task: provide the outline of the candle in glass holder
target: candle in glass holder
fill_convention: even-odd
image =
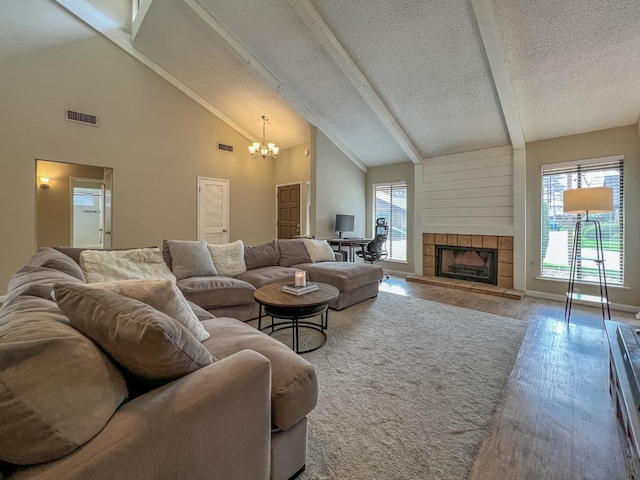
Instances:
[[[299,270],[298,269],[295,273],[295,286],[298,287],[302,287],[306,286],[306,272]]]

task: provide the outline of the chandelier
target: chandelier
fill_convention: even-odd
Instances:
[[[255,157],[259,155],[265,159],[268,157],[277,158],[279,147],[276,147],[274,143],[266,143],[266,123],[269,119],[265,116],[262,116],[263,124],[262,145],[258,142],[253,143],[252,145],[248,147],[251,155]]]

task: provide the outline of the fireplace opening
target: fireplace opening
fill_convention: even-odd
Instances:
[[[467,247],[440,245],[435,245],[436,261],[436,265],[435,272],[436,276],[446,277],[497,285],[497,249]]]

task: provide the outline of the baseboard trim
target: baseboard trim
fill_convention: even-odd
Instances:
[[[526,290],[524,295],[538,298],[562,302],[566,302],[566,295],[551,294],[551,293],[528,290]],[[627,312],[635,313],[639,311],[640,307],[636,306],[614,303],[610,304],[611,309]],[[573,303],[579,304],[587,306],[594,306],[593,303],[577,300],[573,300]]]

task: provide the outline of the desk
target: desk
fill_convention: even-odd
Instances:
[[[356,247],[363,247],[370,243],[373,239],[359,238],[341,238],[337,239],[329,239],[325,240],[332,246],[337,246],[341,250],[343,246],[348,248],[348,261],[353,262],[355,261],[355,251]]]

